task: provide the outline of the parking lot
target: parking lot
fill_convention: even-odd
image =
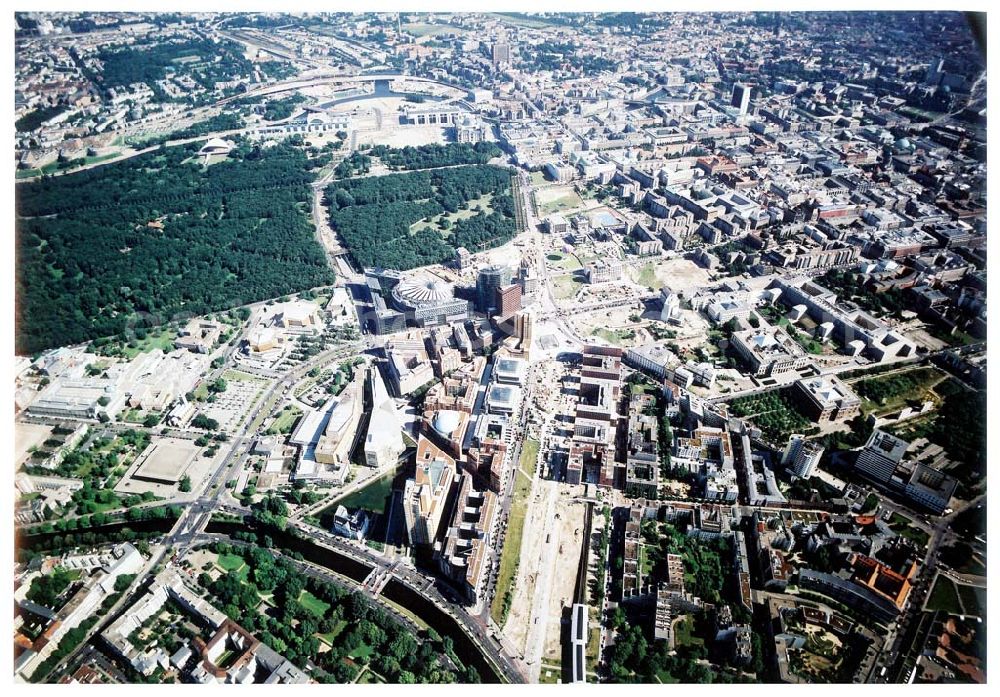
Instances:
[[[207,417],[217,420],[222,431],[233,431],[237,429],[245,418],[261,393],[265,390],[268,384],[266,380],[244,373],[231,371],[223,375],[227,383],[227,388],[224,392],[217,394],[215,403],[205,403],[200,409]]]

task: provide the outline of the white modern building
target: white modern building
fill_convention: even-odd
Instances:
[[[792,473],[801,478],[806,479],[811,477],[824,452],[824,448],[812,442],[806,440],[804,436],[799,434],[792,434],[781,458],[781,464],[789,469]]]

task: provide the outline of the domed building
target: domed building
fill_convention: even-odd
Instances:
[[[421,327],[435,326],[469,318],[469,302],[455,297],[453,285],[429,274],[405,277],[392,289],[392,300],[397,309],[404,313],[407,319]]]
[[[453,286],[449,283],[433,277],[427,277],[417,278],[411,277],[401,281],[393,290],[394,297],[402,309],[413,309],[427,304],[445,301],[452,299],[454,295]]]
[[[445,438],[450,438],[461,423],[461,412],[450,410],[441,410],[435,412],[432,418],[432,426],[437,433]]]
[[[469,424],[469,414],[452,410],[436,410],[424,412],[425,433],[443,450],[455,458],[460,458],[463,451],[462,447]]]
[[[893,149],[898,153],[912,153],[916,148],[908,138],[903,137],[898,139],[894,142]]]
[[[453,127],[455,141],[461,143],[469,143],[473,144],[486,140],[487,130],[485,125],[473,116],[467,114],[457,121]]]

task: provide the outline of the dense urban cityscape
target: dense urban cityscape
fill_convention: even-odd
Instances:
[[[986,683],[986,16],[948,12],[188,14],[15,12],[15,456],[14,681],[21,683],[786,683]]]

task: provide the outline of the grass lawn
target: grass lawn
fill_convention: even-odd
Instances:
[[[127,359],[131,360],[140,353],[147,352],[157,348],[161,349],[165,353],[174,349],[174,342],[177,336],[177,332],[167,329],[163,329],[158,331],[152,331],[148,333],[145,339],[137,341],[137,347],[124,346],[124,353]]]
[[[454,213],[443,213],[432,217],[430,221],[420,220],[410,226],[410,234],[414,234],[425,228],[430,228],[446,236],[450,234],[450,230],[441,230],[438,226],[441,221],[446,219],[453,225],[456,221],[471,218],[477,215],[481,212],[472,209],[477,205],[481,206],[483,214],[490,214],[493,210],[491,205],[493,194],[489,192],[468,202],[468,208],[459,210]]]
[[[489,15],[509,24],[531,28],[545,28],[556,24],[543,18],[533,18],[522,16],[512,16],[506,13],[489,13]]]
[[[915,543],[920,548],[925,548],[929,539],[928,534],[917,528],[911,527],[907,527],[896,531],[901,536]]]
[[[242,557],[237,554],[227,554],[219,555],[216,562],[224,571],[237,570],[244,566],[245,563]]]
[[[452,33],[457,34],[464,34],[470,31],[464,28],[448,25],[444,25],[424,23],[406,23],[401,26],[403,31],[419,38],[426,36],[435,36]]]
[[[201,160],[203,164],[203,169],[215,164],[228,160],[228,155],[220,153],[221,154],[210,155],[206,157]]]
[[[340,162],[334,161],[324,166],[317,172],[316,176],[316,180],[321,180],[328,176],[335,170],[339,163]]]
[[[547,260],[551,262],[557,267],[565,271],[574,271],[583,267],[576,255],[571,254],[565,254],[558,252],[554,252],[546,256]]]
[[[804,350],[813,355],[823,355],[823,345],[817,341],[814,340],[808,335],[791,327],[788,327],[788,333]]]
[[[911,525],[911,521],[907,518],[899,514],[894,512],[889,522],[890,529],[894,532],[903,537],[912,541],[919,546],[926,546],[929,539],[928,534],[922,530]]]
[[[290,405],[281,411],[276,419],[268,429],[267,432],[272,434],[283,433],[290,433],[295,423],[302,413],[301,409],[294,405]]]
[[[964,609],[964,614],[981,617],[983,616],[986,605],[986,591],[984,589],[962,584],[953,584],[956,586],[960,600]]]
[[[542,666],[539,677],[539,684],[557,684],[561,678],[561,668],[548,666]]]
[[[570,187],[554,187],[550,189],[536,192],[536,201],[540,215],[544,216],[563,211],[575,209],[583,205],[583,201],[576,191]]]
[[[267,381],[255,376],[244,372],[232,370],[227,370],[222,377],[227,381],[242,381],[259,382],[263,383]]]
[[[642,269],[635,279],[638,284],[645,286],[653,290],[658,290],[662,288],[665,283],[656,276],[656,265],[652,263],[647,263]]]
[[[891,526],[900,526],[909,525],[912,521],[904,516],[896,512],[893,512],[889,522]]]
[[[560,268],[566,271],[574,271],[584,268],[580,260],[576,255],[571,254],[564,257],[559,264]]]
[[[142,423],[144,419],[142,412],[138,409],[130,409],[123,416],[122,420],[131,423]]]
[[[935,394],[930,391],[948,376],[934,368],[927,367],[881,377],[868,377],[855,381],[852,386],[862,399],[862,405],[866,413],[873,412],[880,415],[892,413],[906,406],[908,402],[915,400],[934,400]],[[883,395],[876,401],[870,398],[877,395]]]
[[[525,442],[521,453],[520,464],[520,469],[530,477],[533,477],[535,471],[540,444],[537,440],[528,438]]]
[[[597,328],[592,331],[592,335],[603,339],[612,345],[619,346],[624,342],[633,339],[635,334],[634,330]]]
[[[566,274],[552,279],[554,297],[559,300],[573,298],[582,286],[583,282],[577,279],[575,275],[571,274]]]
[[[547,179],[543,171],[539,170],[530,173],[531,183],[536,186],[544,185],[550,183],[550,180]]]
[[[926,607],[930,610],[942,610],[954,614],[962,614],[963,610],[955,584],[948,578],[939,574],[937,577],[930,595],[926,603]]]
[[[95,502],[95,509],[88,513],[103,513],[109,510],[121,507],[122,503],[119,497],[116,495],[113,496],[111,501],[104,503]]]
[[[306,609],[318,617],[324,617],[326,613],[330,608],[330,604],[318,598],[306,590],[302,590],[298,599],[300,604]]]
[[[366,667],[364,671],[356,681],[357,684],[385,684],[386,680],[380,675],[376,673],[369,668]]]
[[[216,660],[216,664],[221,668],[226,668],[230,667],[238,655],[236,651],[231,649],[226,649]]]
[[[599,260],[604,257],[601,255],[590,253],[581,253],[577,252],[575,255],[576,257],[582,265],[590,264]]]
[[[930,121],[945,115],[941,112],[931,111],[922,109],[908,105],[900,108],[900,112],[904,113],[906,116],[921,118]]]
[[[675,624],[675,646],[687,646],[704,645],[703,639],[691,635],[695,624],[692,617],[689,614]]]
[[[105,154],[96,156],[88,156],[84,158],[86,164],[93,164],[103,162],[119,156],[121,153],[117,151]]]
[[[512,503],[509,516],[508,527],[501,556],[495,594],[491,607],[491,616],[497,624],[502,626],[504,620],[503,613],[504,600],[508,590],[514,581],[518,565],[528,498],[531,486],[531,480],[518,471],[515,481]]]
[[[643,578],[647,577],[651,572],[654,565],[653,561],[646,550],[647,545],[643,544],[639,544],[639,565],[641,572]]]
[[[268,401],[260,411],[254,421],[247,427],[247,432],[252,433],[256,432],[259,429],[267,415],[270,414],[281,397],[281,392],[277,392],[272,395]],[[255,404],[260,394],[258,391],[258,395],[253,399]]]
[[[368,659],[374,651],[372,647],[366,644],[362,644],[362,645],[350,653],[349,657],[353,659]]]
[[[343,631],[346,627],[348,623],[344,620],[342,620],[337,622],[337,623],[332,631],[324,634],[316,634],[317,638],[328,644],[332,647],[334,641]]]
[[[669,673],[665,671],[659,671],[656,673],[656,677],[659,682],[663,684],[674,684],[679,682],[678,679],[673,676]]]
[[[241,580],[245,581],[249,572],[249,567],[247,567],[242,557],[235,554],[226,554],[218,556],[216,563],[224,572],[235,571]]]
[[[588,643],[587,642],[586,655],[589,657],[595,657],[598,655],[600,642],[600,626],[591,626],[589,630]]]
[[[39,176],[45,174],[51,174],[58,170],[59,161],[53,161],[39,168],[23,169],[16,170],[15,177],[17,179]]]

